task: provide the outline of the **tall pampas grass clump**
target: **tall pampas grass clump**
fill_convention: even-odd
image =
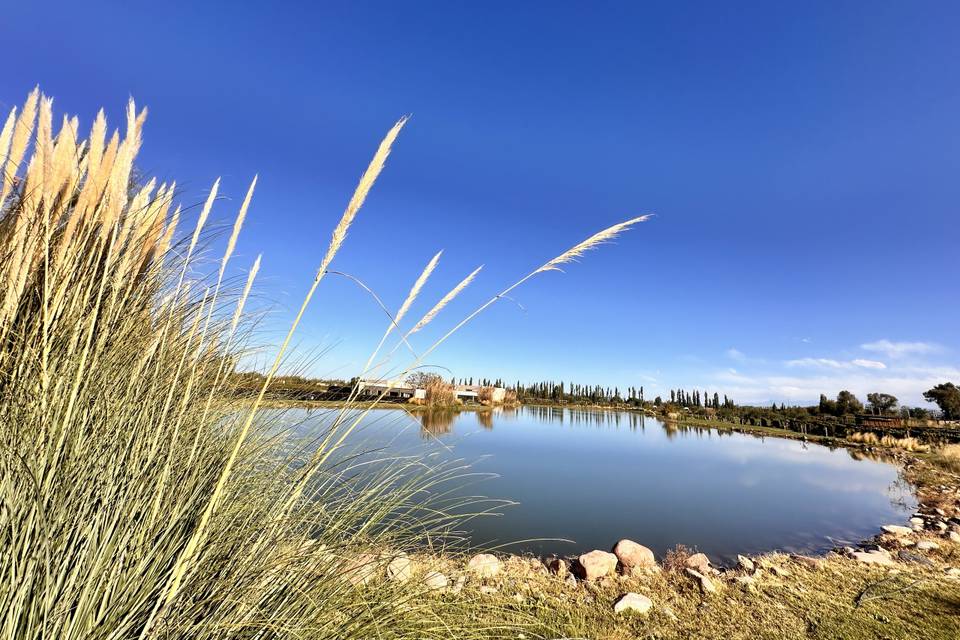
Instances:
[[[253,212],[254,177],[240,206],[225,249],[213,273],[197,275],[220,185],[214,183],[192,229],[182,229],[185,211],[175,204],[176,185],[137,179],[134,165],[147,113],[129,102],[124,131],[110,133],[102,111],[83,138],[79,119],[65,117],[55,129],[52,100],[36,91],[5,119],[0,135],[0,614],[0,638],[368,638],[516,636],[517,615],[497,629],[480,626],[482,601],[436,595],[419,581],[386,581],[383,566],[402,554],[424,548],[448,530],[461,503],[423,502],[460,471],[399,458],[358,479],[339,448],[364,415],[350,402],[339,411],[317,447],[301,450],[260,420],[259,404],[284,360],[299,323],[382,169],[405,120],[398,121],[381,142],[339,221],[290,328],[252,401],[233,402],[232,375],[248,344],[247,304],[261,262],[259,256],[236,287],[227,275],[245,218]],[[423,270],[371,357],[369,371],[391,332],[404,343],[474,280],[475,270],[406,331],[398,328],[439,262],[440,253]],[[555,269],[641,219],[635,219],[588,239],[489,300],[408,364],[407,372],[467,321],[534,274]]]

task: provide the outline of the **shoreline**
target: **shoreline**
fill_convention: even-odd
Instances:
[[[915,515],[906,523],[884,523],[876,535],[852,547],[834,549],[822,554],[804,555],[776,551],[740,557],[734,566],[715,566],[706,555],[679,547],[658,559],[638,541],[619,541],[612,550],[584,550],[580,555],[543,557],[527,554],[453,551],[413,553],[404,557],[411,575],[434,597],[474,599],[511,607],[520,622],[533,620],[531,637],[656,638],[888,638],[960,638],[960,620],[950,602],[960,603],[960,475],[937,464],[931,454],[916,454],[853,443],[853,448],[894,459],[919,500]]]

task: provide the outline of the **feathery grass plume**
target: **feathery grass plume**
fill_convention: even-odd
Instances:
[[[228,241],[227,247],[221,260],[221,264],[218,279],[222,279],[225,270],[228,262],[234,251],[239,234],[245,220],[252,196],[259,177],[255,175],[248,189],[234,224],[231,235]]]
[[[588,251],[596,248],[600,245],[613,239],[632,226],[650,219],[650,214],[637,217],[612,226],[597,233],[541,266],[533,273],[538,273],[553,270],[559,270],[560,265],[571,262],[582,256]]]
[[[531,272],[491,298],[462,320],[445,334],[420,356],[425,357],[431,353],[460,329],[483,311],[537,274],[553,270],[558,270],[559,265],[570,262],[581,256],[586,252],[614,238],[634,225],[649,219],[651,215],[647,214],[630,219],[607,228],[591,236],[570,249],[545,263],[537,269]]]
[[[262,253],[256,259],[248,274],[246,282],[232,318],[230,328],[230,336],[234,333],[242,317],[245,304],[250,294],[254,282],[260,268]]]
[[[17,119],[12,138],[9,153],[6,158],[6,163],[3,169],[4,180],[0,190],[0,209],[12,187],[11,183],[16,175],[33,131],[39,97],[39,88],[35,88],[29,95]]]
[[[412,287],[397,313],[395,320],[388,328],[388,332],[403,319],[410,307],[418,296],[421,290],[435,269],[443,252],[442,249],[430,260]]]
[[[189,245],[187,255],[191,255],[198,242],[212,208],[213,203],[216,199],[219,190],[220,178],[218,177],[215,181],[201,210]]]
[[[17,109],[15,105],[11,110],[6,120],[2,129],[0,129],[0,185],[5,181],[5,176],[2,172],[5,167],[8,156],[16,118]]]
[[[173,237],[179,222],[182,207],[178,205],[169,221],[166,225],[157,246],[157,255],[162,258],[167,255],[172,243]]]
[[[220,486],[248,414],[232,401],[233,369],[245,350],[243,309],[261,262],[256,260],[233,314],[208,314],[213,299],[206,279],[183,278],[199,238],[186,236],[182,252],[171,250],[180,207],[167,219],[173,185],[152,191],[122,179],[136,155],[139,117],[125,140],[103,147],[106,121],[99,117],[88,141],[76,141],[77,122],[70,118],[58,135],[37,132],[54,146],[34,144],[27,172],[34,192],[25,198],[23,186],[15,186],[0,229],[0,286],[11,309],[0,348],[0,504],[6,535],[0,549],[0,630],[12,638],[81,640],[94,630],[111,637],[272,638],[450,637],[476,634],[480,629],[461,605],[428,596],[422,585],[381,582],[373,589],[361,589],[343,578],[363,553],[411,549],[447,525],[441,509],[421,519],[420,499],[459,470],[430,471],[421,461],[400,461],[356,487],[356,465],[334,465],[319,472],[309,501],[288,510],[291,474],[308,455],[259,421],[237,454],[229,481]],[[180,588],[171,599],[165,590],[185,548],[201,529],[203,534]],[[220,508],[203,520],[219,487]],[[114,188],[126,181],[124,194]]]
[[[399,324],[419,294],[421,290],[435,269],[443,252],[442,249],[430,260],[416,280],[395,316],[390,316],[390,322],[376,347],[372,352],[362,370],[361,377],[369,375],[371,365],[388,337],[395,327],[399,328]],[[359,389],[355,389],[351,392],[350,399],[354,398]],[[401,342],[407,342],[404,335]]]
[[[438,303],[425,314],[407,334],[408,336],[421,330],[427,325],[454,299],[468,286],[470,285],[477,275],[482,270],[483,264],[472,272],[445,295],[441,299]]]
[[[327,251],[322,260],[316,276],[317,282],[321,279],[345,240],[349,228],[384,166],[391,151],[392,146],[408,118],[404,117],[399,120],[388,132],[379,145],[378,149],[356,188],[340,221],[334,230]]]

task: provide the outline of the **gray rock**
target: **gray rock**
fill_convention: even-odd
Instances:
[[[652,608],[653,604],[651,600],[647,597],[639,594],[630,592],[624,595],[615,603],[614,608],[615,613],[620,614],[631,612],[643,615],[647,613]]]
[[[742,555],[737,555],[738,565],[745,571],[752,573],[755,569],[755,565],[753,561],[749,558]]]
[[[897,556],[900,561],[916,564],[921,564],[929,566],[933,564],[932,561],[925,557],[916,553],[901,549],[898,551]]]
[[[916,543],[916,549],[920,551],[928,551],[935,550],[939,549],[939,544],[933,541],[929,540],[922,540]]]

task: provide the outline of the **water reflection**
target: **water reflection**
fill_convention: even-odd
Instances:
[[[489,430],[493,429],[494,419],[494,414],[493,410],[481,410],[477,412],[477,420],[480,425],[484,428]]]
[[[430,410],[416,413],[421,425],[421,435],[424,437],[436,437],[448,434],[451,430],[454,422],[457,418],[459,412],[451,410]]]
[[[551,537],[577,541],[573,544],[555,541],[522,543],[508,549],[538,553],[573,553],[592,548],[607,548],[619,538],[628,537],[651,547],[659,555],[678,543],[697,548],[723,560],[741,553],[758,553],[775,549],[800,552],[820,552],[841,541],[852,542],[874,535],[879,525],[903,520],[915,504],[908,487],[899,481],[897,467],[875,453],[826,447],[810,443],[659,421],[643,413],[575,408],[525,406],[515,410],[437,411],[414,413],[416,429],[409,430],[410,417],[401,410],[373,412],[380,416],[365,429],[366,446],[377,444],[388,450],[432,452],[441,460],[461,459],[473,463],[471,471],[497,477],[465,488],[464,495],[483,495],[520,502],[497,517],[473,519],[468,525],[474,544],[501,544],[512,541]]]

